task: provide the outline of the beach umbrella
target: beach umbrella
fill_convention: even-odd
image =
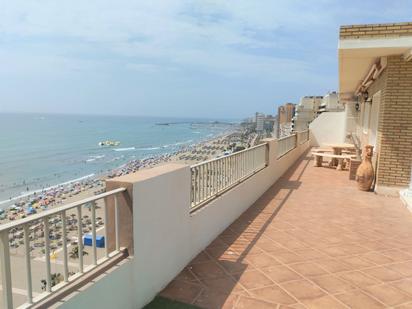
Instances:
[[[29,207],[28,209],[27,207],[26,214],[32,214],[33,212],[32,211],[34,210],[33,207]]]

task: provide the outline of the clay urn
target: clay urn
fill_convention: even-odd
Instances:
[[[374,172],[371,160],[373,153],[373,146],[367,144],[364,148],[362,156],[362,161],[357,170],[356,175],[356,180],[358,184],[358,188],[363,191],[369,191],[373,182],[374,178]]]

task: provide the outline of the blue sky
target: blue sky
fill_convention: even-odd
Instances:
[[[285,102],[296,102],[303,95],[321,95],[337,89],[337,46],[339,24],[412,21],[412,1],[361,1],[357,0],[337,1],[293,1],[242,0],[230,1],[183,1],[166,0],[134,1],[76,0],[64,1],[0,0],[0,111],[106,114],[127,114],[184,117],[237,118],[248,116],[256,111],[274,113],[276,106]]]

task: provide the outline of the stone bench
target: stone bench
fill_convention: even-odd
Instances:
[[[312,152],[319,152],[323,153],[328,152],[334,153],[333,152],[332,148],[314,148],[313,147]]]
[[[315,159],[314,162],[314,166],[318,167],[322,167],[323,159],[324,157],[328,158],[335,159],[337,160],[337,164],[336,169],[339,170],[343,170],[345,163],[344,161],[348,161],[355,156],[349,155],[337,155],[330,153],[321,152],[317,151],[312,151],[312,155],[313,155]]]

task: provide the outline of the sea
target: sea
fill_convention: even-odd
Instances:
[[[10,113],[0,113],[0,205],[11,198],[21,196],[34,191],[60,184],[75,181],[105,173],[135,159],[142,159],[176,151],[182,148],[204,141],[233,130],[235,121],[228,120],[174,118],[164,118],[133,116],[76,115]],[[99,142],[108,140],[119,141],[119,146],[99,146]]]

